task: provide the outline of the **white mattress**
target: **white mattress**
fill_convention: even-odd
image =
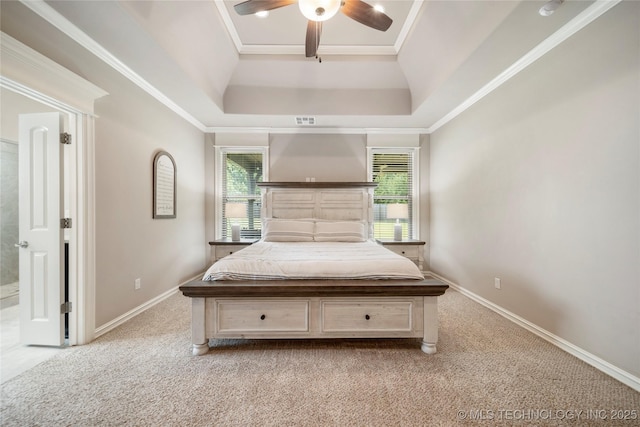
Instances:
[[[370,279],[378,280],[389,279],[424,279],[422,273],[412,261],[385,248],[374,241],[356,242],[268,242],[260,241],[223,258],[211,266],[202,279],[206,281],[223,280],[271,280],[294,279]]]

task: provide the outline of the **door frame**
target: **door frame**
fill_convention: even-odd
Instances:
[[[68,148],[66,177],[68,177],[69,214],[73,222],[72,227],[69,231],[69,299],[72,303],[72,310],[69,314],[69,345],[79,345],[91,342],[95,335],[95,168],[94,160],[95,140],[95,117],[93,109],[94,101],[108,93],[103,90],[2,32],[0,46],[2,50],[3,65],[0,86],[60,111],[68,117],[68,131],[72,136],[72,143]]]

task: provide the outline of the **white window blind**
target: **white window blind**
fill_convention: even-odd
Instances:
[[[262,152],[243,150],[222,149],[220,153],[221,177],[222,212],[221,221],[222,238],[231,238],[231,225],[237,222],[240,226],[240,238],[260,238],[262,228],[260,218],[261,205],[260,190],[256,184],[263,181],[264,165],[264,156]],[[229,218],[227,214],[227,204],[234,204],[233,210],[237,212],[238,204],[244,205],[246,208],[238,214],[234,214],[234,218]]]
[[[389,204],[408,204],[408,218],[398,220],[402,225],[402,239],[415,239],[415,221],[414,214],[415,177],[414,164],[415,150],[370,149],[370,168],[372,181],[378,183],[374,193],[374,237],[378,239],[394,239],[394,226],[396,219],[387,218],[387,209]]]

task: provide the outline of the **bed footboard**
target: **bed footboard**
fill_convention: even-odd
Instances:
[[[192,298],[192,351],[195,356],[205,354],[209,349],[209,339],[220,338],[282,339],[341,338],[422,338],[421,350],[429,355],[435,353],[438,339],[438,322],[437,297],[445,292],[449,286],[431,277],[421,281],[407,280],[395,280],[368,282],[353,280],[335,281],[315,280],[265,281],[243,282],[239,281],[191,282],[180,287],[184,295]]]

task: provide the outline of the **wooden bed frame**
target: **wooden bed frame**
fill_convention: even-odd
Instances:
[[[429,276],[422,280],[277,280],[255,281],[194,281],[179,287],[184,295],[192,299],[192,350],[194,355],[206,354],[209,349],[209,339],[230,338],[264,339],[299,338],[422,338],[421,350],[429,355],[435,353],[438,336],[437,297],[443,294],[449,286]],[[259,183],[262,193],[262,218],[316,218],[334,220],[367,220],[369,237],[373,238],[373,191],[376,183]]]

